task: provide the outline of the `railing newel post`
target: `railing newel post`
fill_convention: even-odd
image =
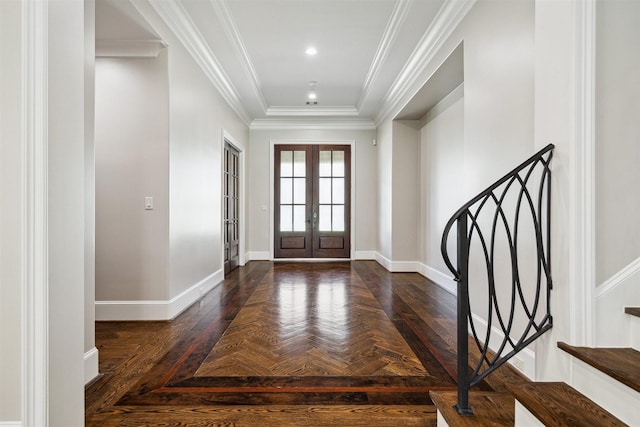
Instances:
[[[470,386],[469,381],[468,346],[468,327],[467,325],[469,313],[468,284],[468,268],[469,246],[468,223],[468,212],[466,212],[457,219],[457,263],[459,278],[457,293],[457,337],[458,371],[458,402],[456,406],[457,412],[462,415],[472,415],[473,413],[469,404],[469,390]]]

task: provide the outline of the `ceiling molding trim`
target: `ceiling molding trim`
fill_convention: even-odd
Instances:
[[[224,31],[234,47],[240,59],[245,72],[253,84],[252,88],[264,113],[267,111],[267,104],[256,72],[253,64],[251,60],[226,0],[210,0],[213,9],[221,23]]]
[[[226,74],[200,32],[196,28],[185,9],[179,2],[160,0],[148,0],[152,6],[192,56],[225,100],[247,126],[250,124],[251,120],[242,103],[237,91]]]
[[[292,119],[254,119],[250,126],[250,130],[376,130],[376,125],[371,119],[353,119],[349,120],[345,119]]]
[[[356,107],[341,107],[319,106],[310,106],[308,107],[269,107],[266,111],[266,116],[278,116],[301,117],[318,116],[323,117],[334,116],[343,117],[347,116],[356,117],[360,113]]]
[[[408,0],[397,0],[378,47],[363,85],[361,96],[357,104],[359,109],[362,109],[362,106],[370,95],[370,91],[373,84],[378,76],[381,69],[385,62],[387,56],[408,14],[411,2]]]
[[[377,125],[393,110],[414,84],[448,38],[475,4],[477,0],[447,0],[440,9],[436,17],[423,36],[398,76],[383,99],[383,105],[375,119]]]
[[[168,46],[161,40],[95,40],[95,57],[100,58],[157,58],[160,52]]]

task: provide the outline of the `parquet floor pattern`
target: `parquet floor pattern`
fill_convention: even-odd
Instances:
[[[296,273],[282,268],[276,269],[261,282],[198,370],[195,375],[208,377],[225,376],[424,376],[429,374],[407,343],[395,328],[374,297],[348,263],[334,264],[330,270],[324,268]]]
[[[100,377],[86,388],[86,426],[92,426],[331,426],[436,426],[435,410],[428,395],[430,390],[454,390],[456,374],[455,339],[455,298],[416,273],[389,273],[375,262],[360,261],[348,263],[288,263],[252,262],[229,274],[223,282],[171,322],[97,322],[96,343],[100,351]],[[501,370],[480,386],[481,390],[501,390],[503,383],[523,379],[509,369]]]

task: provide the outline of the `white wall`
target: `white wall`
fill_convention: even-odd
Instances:
[[[50,2],[48,7],[48,233],[49,353],[48,357],[49,367],[49,426],[83,426],[84,388],[83,357],[84,353],[84,193],[84,169],[85,71],[84,2],[79,1]]]
[[[204,285],[209,287],[218,283],[223,278],[222,251],[223,240],[222,227],[222,165],[223,131],[226,131],[241,147],[248,147],[248,129],[224,101],[198,66],[181,46],[170,38],[164,39],[170,44],[169,67],[170,103],[170,288],[170,299],[206,279]],[[170,37],[161,30],[160,35]]]
[[[22,185],[20,124],[21,118],[20,90],[21,70],[20,45],[20,1],[0,1],[0,175],[0,263],[0,421],[16,421],[21,419],[21,325],[21,264],[22,260],[21,229],[24,225],[21,210],[21,189]]]
[[[418,254],[418,245],[419,237],[415,227],[409,224],[418,224],[419,214],[419,195],[420,183],[417,179],[420,175],[420,138],[419,125],[417,121],[393,121],[392,186],[392,251],[393,271],[406,270],[415,271]]]
[[[97,58],[96,63],[96,121],[95,125],[96,195],[96,301],[168,300],[169,168],[168,77],[167,54],[165,50],[155,59]],[[153,197],[154,210],[145,210],[144,200],[148,196]]]
[[[452,276],[444,263],[440,250],[440,244],[444,227],[455,211],[465,202],[464,177],[463,173],[465,168],[464,149],[464,89],[461,85],[442,100],[427,113],[423,120],[424,124],[421,130],[421,182],[420,198],[421,202],[420,237],[420,252],[419,261],[429,268],[434,280],[438,277],[446,283],[440,275]],[[451,259],[455,264],[455,241],[450,241],[449,248]]]
[[[629,346],[630,328],[628,315],[623,313],[624,306],[636,306],[640,304],[640,223],[637,218],[640,207],[640,193],[635,188],[640,181],[640,124],[638,120],[640,113],[640,73],[640,53],[637,48],[640,38],[640,2],[617,1],[598,1],[596,8],[596,89],[595,97],[596,197],[596,283],[598,287],[596,305],[596,340],[598,345],[611,346]],[[630,264],[630,270],[621,275],[616,274]]]
[[[84,156],[85,162],[84,178],[85,190],[85,232],[84,236],[85,256],[85,281],[84,291],[85,299],[84,340],[85,362],[85,380],[88,381],[94,378],[98,373],[98,364],[97,349],[95,349],[95,217],[95,154],[94,145],[95,123],[95,0],[84,0],[85,8],[85,86],[85,142],[84,146],[85,150]]]
[[[387,120],[378,125],[377,144],[378,151],[377,164],[378,175],[377,184],[378,228],[377,226],[378,242],[377,249],[383,261],[392,259],[392,222],[393,214],[392,191],[393,139],[393,124],[391,120]]]
[[[252,257],[266,257],[270,252],[270,216],[269,207],[272,202],[272,191],[270,187],[270,173],[271,141],[284,142],[302,142],[317,143],[337,141],[355,141],[353,157],[355,153],[355,172],[351,171],[355,187],[355,239],[352,244],[358,258],[358,251],[364,256],[375,251],[377,246],[376,225],[378,221],[376,192],[377,176],[376,165],[379,147],[372,146],[372,141],[377,138],[374,130],[286,130],[251,130],[250,154],[247,165],[248,175],[248,208],[249,251]]]
[[[125,319],[171,319],[222,280],[222,163],[223,133],[227,135],[241,147],[248,147],[248,129],[227,104],[185,48],[149,5],[139,4],[140,12],[155,32],[169,47],[161,51],[157,58],[100,58],[97,64],[97,103],[96,146],[97,168],[97,282],[98,318]],[[143,201],[146,196],[154,197],[154,210],[145,210]]]
[[[417,93],[456,47],[464,42],[464,98],[457,107],[458,117],[453,116],[449,134],[443,137],[454,139],[447,148],[464,161],[456,165],[447,152],[434,151],[434,158],[425,159],[413,177],[416,182],[422,177],[427,180],[445,164],[449,166],[447,172],[439,176],[437,186],[445,191],[452,188],[446,197],[456,199],[451,201],[431,199],[433,194],[416,195],[424,199],[418,218],[424,221],[418,231],[428,232],[434,211],[423,212],[430,203],[445,202],[440,208],[448,210],[450,214],[465,201],[484,189],[534,153],[534,18],[535,10],[533,1],[478,1],[472,8],[422,72],[421,77],[408,87],[404,98],[381,124],[382,129],[410,101],[411,93]],[[479,288],[486,289],[486,270],[481,256],[469,259],[473,279],[470,286],[473,296],[472,310],[486,320],[486,306],[483,302],[486,298]],[[424,243],[425,256],[433,256],[435,265],[426,265],[427,274],[439,282],[448,282],[445,276],[450,276],[440,260],[439,245],[443,225],[433,225],[440,230],[431,229],[428,243]],[[409,235],[416,232],[416,222],[395,222],[395,216],[401,213],[401,205],[394,204],[391,212],[393,228],[390,232],[381,224],[381,234],[390,235],[393,247],[392,260],[397,260],[396,248],[401,248]],[[435,122],[432,130],[428,126],[421,136],[427,137],[425,149],[429,149],[429,137],[432,131],[437,132],[445,123]],[[396,180],[395,169],[404,167],[402,163],[385,157],[380,161],[393,164],[392,178]],[[502,296],[511,294],[511,281],[505,280],[498,291]],[[395,132],[391,135],[392,153],[396,156],[395,145],[402,142]],[[495,275],[508,278],[509,267],[501,268],[499,264]],[[423,188],[433,188],[429,182],[422,182]],[[443,217],[437,221],[444,223],[449,219]],[[454,202],[459,203],[457,207],[448,206]],[[395,197],[396,185],[391,182]],[[535,242],[530,240],[531,247],[535,248]],[[454,182],[444,182],[454,177]]]
[[[640,256],[640,224],[637,213],[640,209],[640,192],[632,190],[640,180],[640,126],[638,119],[640,112],[638,101],[640,97],[640,53],[637,48],[640,37],[640,3],[632,1],[597,1],[596,48],[596,152],[597,242],[596,246],[597,284],[602,283],[625,266]]]

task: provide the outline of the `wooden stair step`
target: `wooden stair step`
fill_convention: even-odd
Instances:
[[[640,307],[626,307],[625,309],[625,313],[636,317],[640,317]]]
[[[513,427],[514,423],[515,401],[514,397],[508,393],[490,392],[470,392],[469,397],[470,406],[475,414],[465,416],[459,415],[453,406],[457,403],[457,392],[453,391],[431,391],[430,396],[434,404],[450,427]]]
[[[518,384],[509,384],[505,387],[514,395],[516,399],[546,426],[563,427],[591,427],[595,426],[604,427],[623,426],[627,425],[607,411],[565,383],[559,382],[541,383],[530,382]]]
[[[603,348],[575,347],[559,341],[558,347],[575,357],[633,389],[640,392],[640,352],[632,348]]]

